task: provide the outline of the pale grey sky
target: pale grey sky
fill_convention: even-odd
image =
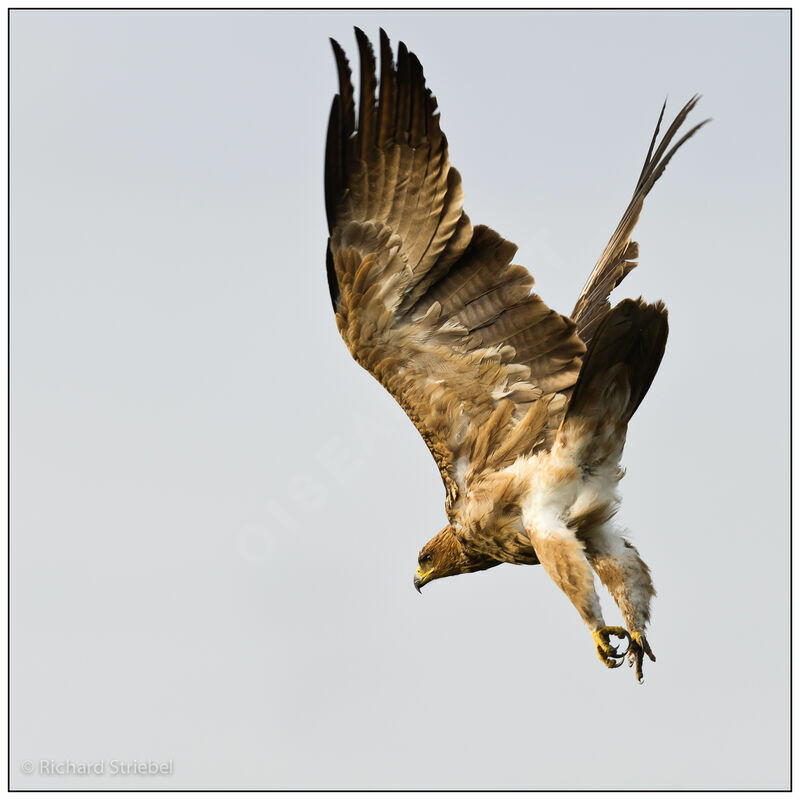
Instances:
[[[789,12],[13,12],[11,16],[11,782],[15,788],[289,788],[303,787],[582,788],[782,788],[788,786],[789,664],[788,372]],[[327,37],[334,36],[354,55],[353,24],[376,39],[379,25],[418,53],[439,103],[453,163],[462,173],[468,214],[514,241],[544,300],[567,314],[633,190],[663,98],[671,115],[696,91],[705,95],[693,119],[715,119],[677,155],[649,198],[638,229],[641,263],[615,295],[665,299],[670,310],[671,339],[660,371],[628,434],[620,518],[652,569],[658,592],[650,639],[658,658],[639,687],[628,669],[606,671],[572,605],[538,567],[506,567],[435,582],[419,597],[411,585],[417,550],[445,522],[441,481],[423,442],[392,397],[352,361],[336,330],[327,293],[322,179],[325,126],[336,79]],[[110,760],[173,760],[171,776],[125,778],[108,774]],[[106,775],[54,777],[40,774],[42,760],[106,761]],[[619,617],[603,593],[609,623]]]

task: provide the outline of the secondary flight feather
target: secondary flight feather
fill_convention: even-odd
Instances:
[[[628,422],[648,390],[662,358],[667,338],[667,313],[662,303],[626,300],[611,309],[610,293],[636,264],[638,245],[630,239],[645,198],[676,151],[704,122],[677,136],[698,97],[687,102],[659,141],[663,107],[632,199],[568,318],[551,309],[532,289],[534,280],[524,267],[511,263],[517,248],[486,225],[474,225],[463,209],[464,197],[459,173],[449,163],[447,141],[419,60],[400,42],[396,62],[387,35],[380,31],[380,75],[370,41],[356,28],[360,65],[359,101],[357,109],[349,63],[341,47],[332,40],[340,87],[331,107],[325,158],[325,195],[328,226],[327,275],[337,326],[353,357],[393,395],[422,435],[436,462],[445,485],[447,525],[421,549],[414,583],[418,589],[436,578],[486,569],[501,563],[540,564],[573,603],[591,631],[599,658],[609,667],[620,666],[626,654],[641,682],[644,655],[656,660],[645,635],[654,591],[649,570],[634,547],[610,524],[619,502],[615,492]],[[606,626],[594,586],[594,573],[606,585],[621,611],[627,627]]]

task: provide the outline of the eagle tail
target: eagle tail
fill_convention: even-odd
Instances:
[[[648,304],[640,298],[636,300],[626,299],[613,308],[600,325],[589,346],[562,425],[577,417],[595,419],[600,423],[610,412],[615,423],[626,426],[647,393],[662,360],[668,333],[667,311],[663,303]]]

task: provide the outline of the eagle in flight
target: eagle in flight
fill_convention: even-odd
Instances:
[[[706,122],[698,124],[673,141],[699,97],[689,100],[658,142],[663,108],[631,201],[587,281],[569,318],[556,312],[531,290],[535,280],[524,267],[511,263],[517,247],[486,225],[474,225],[464,211],[461,175],[450,165],[435,98],[427,87],[419,59],[400,42],[395,63],[387,35],[380,31],[380,76],[369,39],[356,28],[360,62],[360,94],[357,110],[348,60],[339,44],[332,39],[340,89],[333,99],[326,141],[325,196],[328,227],[327,276],[337,327],[353,357],[389,391],[414,423],[433,455],[445,484],[447,524],[420,551],[414,584],[417,589],[438,578],[488,569],[502,563],[540,564],[572,602],[591,631],[599,658],[607,667],[618,667],[627,657],[641,683],[644,654],[656,661],[645,635],[654,591],[649,569],[634,546],[610,524],[618,506],[617,485],[623,474],[620,464],[628,423],[649,389],[664,352],[668,329],[665,305],[627,298],[611,309],[609,294],[636,265],[638,245],[630,239],[645,198],[678,148]],[[608,588],[624,618],[626,628],[605,625],[593,574]]]

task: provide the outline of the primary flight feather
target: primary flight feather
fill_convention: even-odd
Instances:
[[[626,300],[611,309],[609,295],[635,265],[639,248],[630,239],[645,197],[677,149],[705,123],[698,124],[672,143],[698,98],[690,99],[658,142],[663,108],[633,198],[590,276],[569,318],[557,313],[531,291],[535,281],[524,267],[510,263],[517,249],[488,226],[474,225],[464,211],[460,174],[449,164],[447,141],[440,127],[436,101],[427,87],[419,60],[400,42],[395,63],[387,35],[380,31],[380,77],[370,40],[356,28],[360,65],[360,90],[357,110],[349,64],[341,47],[332,40],[340,87],[332,103],[326,144],[325,193],[328,226],[327,275],[338,328],[354,359],[382,383],[407,413],[431,451],[445,484],[447,525],[422,548],[414,582],[417,589],[437,578],[486,569],[502,563],[540,564],[572,602],[592,632],[599,657],[609,667],[620,666],[626,651],[640,681],[644,654],[655,660],[645,635],[654,591],[649,570],[634,546],[615,531],[611,521],[619,502],[616,491],[628,422],[648,390],[662,358],[667,336],[667,313],[662,303]],[[592,575],[597,574],[621,610],[627,628],[605,626]],[[610,641],[613,635],[627,643],[627,651],[617,650]]]

